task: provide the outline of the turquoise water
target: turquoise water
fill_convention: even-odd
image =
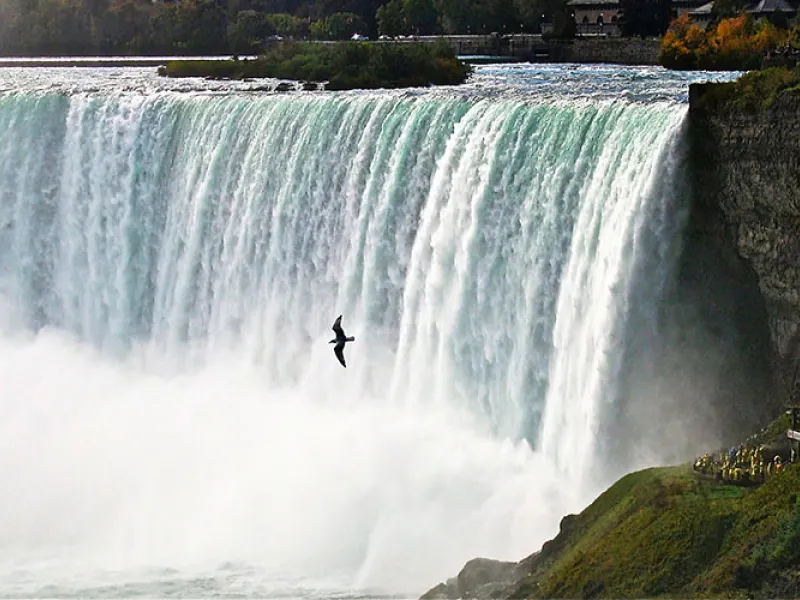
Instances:
[[[687,84],[712,74],[677,74],[654,68],[507,65],[481,67],[466,87],[372,92],[271,94],[256,90],[265,83],[158,79],[149,68],[0,69],[0,485],[11,492],[0,501],[0,593],[9,596],[45,595],[319,597],[414,596],[454,573],[474,555],[519,560],[553,535],[563,514],[579,509],[618,473],[638,465],[616,464],[600,451],[610,408],[618,401],[623,357],[632,320],[657,328],[657,310],[672,276],[685,209],[681,172]],[[331,355],[330,326],[337,315],[357,342],[347,347],[347,371]],[[643,422],[642,436],[666,434]]]

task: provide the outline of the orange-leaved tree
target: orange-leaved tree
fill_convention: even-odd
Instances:
[[[703,29],[696,24],[691,23],[688,15],[682,15],[672,21],[662,40],[661,49],[661,64],[669,68],[678,69],[688,69],[697,68],[698,56],[707,54],[706,41],[706,35]]]
[[[748,70],[758,68],[765,54],[786,43],[789,35],[788,31],[776,27],[764,19],[755,22],[750,15],[744,13],[739,16],[720,20],[716,25],[711,25],[705,30],[692,23],[687,15],[674,19],[662,41],[661,56],[661,64],[669,68],[680,69],[715,69]]]

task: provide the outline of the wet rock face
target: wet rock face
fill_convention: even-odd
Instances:
[[[500,588],[511,581],[518,563],[500,561],[483,558],[477,558],[467,562],[465,566],[457,576],[458,588],[462,598],[482,598],[493,597],[493,591]]]
[[[476,558],[467,562],[457,576],[437,585],[422,596],[421,600],[485,599],[500,597],[503,590],[514,580],[519,563],[499,561],[485,558]]]
[[[719,245],[731,247],[755,273],[767,310],[777,385],[781,403],[800,402],[800,94],[782,94],[771,106],[756,111],[731,108],[720,109],[715,112],[701,108],[698,99],[709,84],[694,85],[690,98],[690,127],[692,178],[695,194],[692,225]]]

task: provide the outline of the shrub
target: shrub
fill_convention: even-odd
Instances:
[[[327,90],[390,88],[435,85],[453,85],[463,83],[471,73],[471,67],[457,58],[452,48],[445,44],[377,44],[347,42],[334,44],[302,43],[279,43],[254,61],[170,61],[165,68],[159,70],[160,75],[172,77],[204,77],[237,79],[244,78],[267,77],[318,82],[328,81]]]
[[[734,82],[719,83],[707,86],[705,92],[695,104],[694,109],[703,112],[717,113],[732,110],[737,111],[756,112],[770,107],[780,94],[797,86],[800,82],[800,72],[780,67],[775,67],[762,70],[754,71],[745,74],[738,80]]]

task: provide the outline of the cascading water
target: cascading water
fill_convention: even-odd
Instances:
[[[676,182],[684,106],[675,100],[638,102],[613,93],[599,97],[521,96],[480,78],[470,92],[261,95],[163,90],[25,89],[0,95],[0,485],[0,589],[11,595],[84,593],[213,594],[236,589],[256,595],[311,594],[364,588],[383,593],[416,593],[455,571],[471,556],[519,559],[554,534],[565,511],[578,509],[598,490],[589,474],[605,467],[595,448],[603,433],[602,411],[618,397],[622,353],[631,305],[656,307],[669,274],[681,220]],[[348,370],[341,369],[327,343],[337,314],[356,341],[347,348]]]

